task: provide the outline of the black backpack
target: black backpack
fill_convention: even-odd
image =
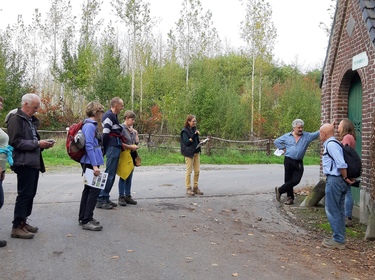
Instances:
[[[343,152],[343,156],[346,163],[348,165],[347,170],[347,177],[350,178],[357,178],[361,176],[362,170],[362,166],[361,159],[355,149],[354,149],[346,144],[345,147],[343,144],[336,140],[331,140],[327,142],[327,146],[329,142],[335,142],[339,144],[342,148]],[[333,159],[331,155],[329,154],[328,149],[326,149],[326,153],[323,155],[327,155],[326,154]],[[333,166],[333,162],[331,168],[332,171]]]

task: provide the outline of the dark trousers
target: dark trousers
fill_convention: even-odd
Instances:
[[[31,215],[33,206],[33,201],[36,194],[39,176],[39,170],[34,168],[26,167],[18,167],[14,170],[17,175],[17,190],[18,194],[16,200],[14,211],[14,215],[13,226],[15,228],[25,222],[27,218]]]
[[[0,209],[1,209],[4,203],[4,197],[3,184],[3,180],[0,179]],[[4,171],[3,172],[4,174]]]
[[[303,161],[301,160],[295,160],[288,157],[284,157],[284,183],[279,189],[280,194],[287,193],[288,198],[294,199],[294,195],[293,188],[300,183],[304,170]]]
[[[79,211],[79,221],[82,220],[82,223],[85,224],[93,219],[93,214],[97,201],[97,199],[101,190],[100,189],[91,187],[87,185],[84,185],[84,190],[83,188],[81,199]],[[82,165],[83,173],[85,172],[86,167],[91,169],[93,168],[92,166],[87,164],[86,165],[80,164]]]

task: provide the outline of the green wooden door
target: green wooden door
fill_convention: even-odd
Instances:
[[[362,84],[359,76],[357,75],[353,78],[349,92],[348,103],[348,117],[353,123],[355,128],[356,134],[356,150],[361,157],[362,153]],[[352,187],[351,189],[354,202],[355,206],[359,206],[360,198],[360,193],[359,188]]]

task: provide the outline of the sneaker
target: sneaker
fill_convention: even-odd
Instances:
[[[38,231],[38,227],[35,227],[30,225],[26,223],[24,226],[24,227],[28,232],[35,233]]]
[[[132,205],[136,205],[137,203],[137,201],[133,200],[131,195],[127,195],[125,198],[126,203]]]
[[[322,243],[323,246],[327,248],[336,249],[334,248],[341,249],[339,250],[345,249],[345,244],[343,243],[336,242],[336,241],[332,239],[328,240],[330,239],[324,239]]]
[[[194,192],[190,189],[192,188],[188,188],[186,191],[186,194],[190,196],[194,196]]]
[[[117,203],[115,203],[108,199],[107,203],[113,207],[117,207]]]
[[[345,219],[345,223],[346,227],[352,227],[353,225],[353,223],[352,218],[346,217]]]
[[[201,191],[200,190],[197,186],[196,188],[193,188],[193,193],[199,195],[203,195],[203,192]]]
[[[84,224],[82,224],[82,229],[94,231],[98,231],[102,230],[103,227],[101,225],[97,225],[92,222],[94,221],[89,221],[88,223]]]
[[[107,209],[111,209],[114,207],[112,206],[107,202],[105,201],[103,202],[98,202],[97,201],[96,208]]]
[[[125,196],[120,196],[118,199],[118,205],[122,206],[126,206],[127,204],[125,198]]]
[[[275,187],[276,199],[279,203],[280,201],[281,195],[279,191],[279,188],[277,187]]]
[[[100,225],[100,222],[97,220],[93,218],[92,220],[91,220],[93,224],[98,225]],[[83,226],[82,225],[82,220],[79,220],[79,225]]]
[[[293,205],[294,204],[294,200],[290,198],[289,198],[283,203],[286,205]]]
[[[3,240],[0,240],[0,247],[5,247],[7,245],[7,241]]]
[[[21,225],[16,228],[12,228],[11,237],[13,238],[28,239],[32,239],[34,236],[34,234],[30,232],[29,232],[25,229],[25,225]]]

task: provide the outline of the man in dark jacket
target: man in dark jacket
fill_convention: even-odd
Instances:
[[[108,111],[104,113],[102,117],[103,135],[103,144],[104,152],[106,156],[106,166],[105,173],[109,173],[108,174],[107,180],[105,188],[101,191],[97,200],[96,208],[107,209],[111,209],[118,205],[110,200],[110,192],[114,183],[118,166],[122,143],[121,136],[122,131],[122,127],[119,123],[118,119],[118,115],[124,107],[124,104],[122,99],[118,97],[114,97],[110,102],[111,107]]]
[[[37,130],[40,121],[33,115],[37,112],[40,105],[40,96],[29,92],[22,97],[21,109],[19,109],[9,118],[7,123],[9,139],[9,144],[14,148],[13,153],[13,159],[14,163],[12,169],[17,175],[17,191],[18,193],[15,204],[13,226],[11,236],[13,238],[32,239],[39,228],[27,224],[27,218],[31,215],[33,204],[33,200],[36,194],[39,176],[39,172],[45,172],[45,168],[41,152],[44,149],[52,148],[55,142],[47,140],[41,140]]]

